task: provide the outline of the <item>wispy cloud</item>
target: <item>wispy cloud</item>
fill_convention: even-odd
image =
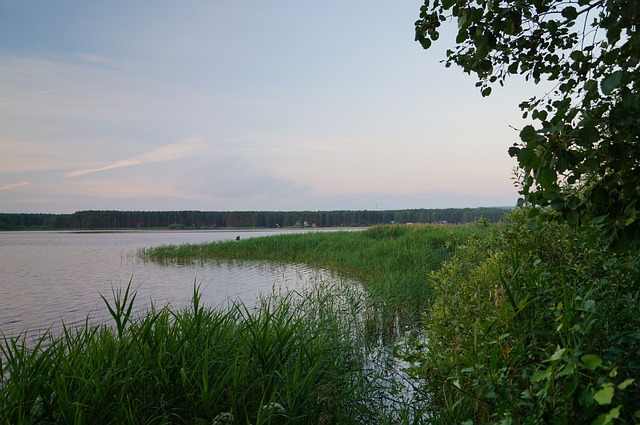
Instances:
[[[70,178],[77,177],[93,173],[126,167],[151,163],[164,162],[170,161],[194,155],[202,151],[204,148],[250,138],[249,136],[244,136],[224,140],[211,142],[198,137],[190,137],[145,153],[141,155],[125,159],[100,167],[78,170],[66,174],[65,177]],[[252,137],[258,137],[270,134],[283,132],[288,130],[280,130],[260,134]]]
[[[0,185],[0,190],[9,190],[16,189],[16,188],[28,185],[30,184],[27,182],[21,182],[19,183],[8,184],[1,186]]]
[[[70,178],[108,170],[150,163],[170,161],[192,155],[204,147],[211,144],[205,142],[201,139],[197,138],[188,138],[176,143],[167,145],[138,156],[121,160],[104,166],[95,168],[78,170],[66,174],[65,177]]]
[[[122,71],[123,67],[113,59],[109,57],[99,55],[83,53],[80,53],[76,56],[83,61],[96,65]]]
[[[26,92],[0,97],[0,101],[9,99],[25,97],[32,96],[48,94],[66,91],[72,90],[83,87],[87,87],[86,83],[81,85],[76,85],[65,87],[54,89],[38,91],[30,92]]]

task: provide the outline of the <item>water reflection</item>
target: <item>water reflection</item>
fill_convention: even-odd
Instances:
[[[94,320],[103,320],[109,316],[99,294],[111,299],[111,291],[126,287],[130,281],[137,294],[136,302],[138,310],[145,310],[153,301],[157,307],[168,304],[178,307],[189,303],[195,285],[200,286],[204,305],[219,307],[231,300],[239,300],[251,305],[259,294],[277,288],[292,287],[305,280],[330,278],[325,272],[311,269],[301,265],[276,265],[264,263],[213,263],[172,265],[168,266],[140,260],[136,255],[137,249],[165,244],[198,243],[236,239],[238,231],[156,232],[0,232],[0,331],[9,336],[27,329],[42,330],[59,325],[62,320],[68,324],[83,323],[89,314]],[[270,235],[284,231],[241,231],[242,238]]]

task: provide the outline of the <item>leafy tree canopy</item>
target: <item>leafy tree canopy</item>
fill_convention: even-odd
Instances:
[[[524,117],[534,120],[520,131],[520,141],[509,149],[509,154],[517,159],[519,166],[518,178],[524,202],[539,206],[574,225],[591,224],[600,225],[611,232],[613,242],[627,246],[636,244],[640,237],[640,215],[638,211],[640,192],[640,74],[639,70],[640,54],[640,0],[425,0],[416,23],[416,38],[426,50],[439,37],[442,23],[456,20],[458,27],[455,47],[447,51],[445,66],[458,65],[466,72],[478,76],[477,84],[483,96],[488,96],[496,83],[502,85],[510,74],[519,74],[536,83],[547,80],[557,84],[551,91],[520,103]]]

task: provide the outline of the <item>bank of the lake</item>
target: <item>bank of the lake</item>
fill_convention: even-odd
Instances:
[[[169,245],[142,250],[140,256],[160,263],[170,262],[187,263],[227,260],[242,261],[260,260],[281,263],[299,263],[318,268],[331,270],[345,276],[359,280],[373,296],[389,308],[393,315],[400,314],[412,320],[418,317],[430,300],[432,294],[427,274],[437,268],[454,253],[457,247],[471,238],[481,238],[496,230],[494,226],[482,221],[480,224],[455,225],[388,225],[374,226],[362,232],[315,233],[303,235],[284,234],[269,238],[260,238],[243,241],[239,243],[230,242],[206,244]]]
[[[0,418],[3,423],[333,423],[408,423],[411,418],[424,417],[429,403],[403,398],[386,373],[372,363],[372,355],[401,331],[399,324],[416,319],[432,295],[427,274],[452,255],[461,242],[491,233],[492,225],[466,225],[462,226],[381,226],[358,232],[317,232],[235,240],[202,244],[170,245],[142,250],[139,254],[147,261],[177,264],[269,261],[279,263],[303,263],[358,280],[362,285],[347,281],[320,283],[303,291],[280,292],[261,298],[254,309],[239,303],[224,311],[202,305],[201,294],[195,286],[191,305],[184,308],[152,307],[140,315],[134,314],[134,292],[121,288],[104,308],[113,316],[108,324],[91,324],[65,332],[60,336],[46,335],[32,351],[20,338],[5,339],[2,345],[3,381],[0,390]]]

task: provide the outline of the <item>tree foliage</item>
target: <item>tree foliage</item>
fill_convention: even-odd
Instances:
[[[422,209],[390,210],[283,211],[111,211],[97,210],[79,211],[72,214],[40,214],[18,213],[0,213],[0,230],[49,229],[67,229],[71,228],[86,229],[140,228],[168,227],[177,229],[192,228],[295,227],[303,227],[305,222],[310,226],[326,227],[353,226],[367,226],[384,223],[422,223],[445,222],[454,224],[474,222],[480,219],[484,219],[490,222],[498,222],[508,209],[496,207],[476,208]]]
[[[517,159],[520,169],[518,178],[524,202],[539,206],[574,225],[595,224],[608,230],[616,243],[629,244],[640,239],[640,216],[638,212],[640,193],[640,38],[638,34],[640,23],[640,1],[634,0],[425,0],[416,23],[416,38],[426,50],[439,37],[442,23],[457,21],[458,27],[455,47],[447,51],[445,66],[458,65],[467,73],[476,75],[482,95],[487,97],[495,84],[503,85],[509,75],[518,74],[533,82],[549,81],[556,84],[551,91],[520,103],[524,118],[533,120],[520,131],[520,140],[509,149],[509,154]]]

